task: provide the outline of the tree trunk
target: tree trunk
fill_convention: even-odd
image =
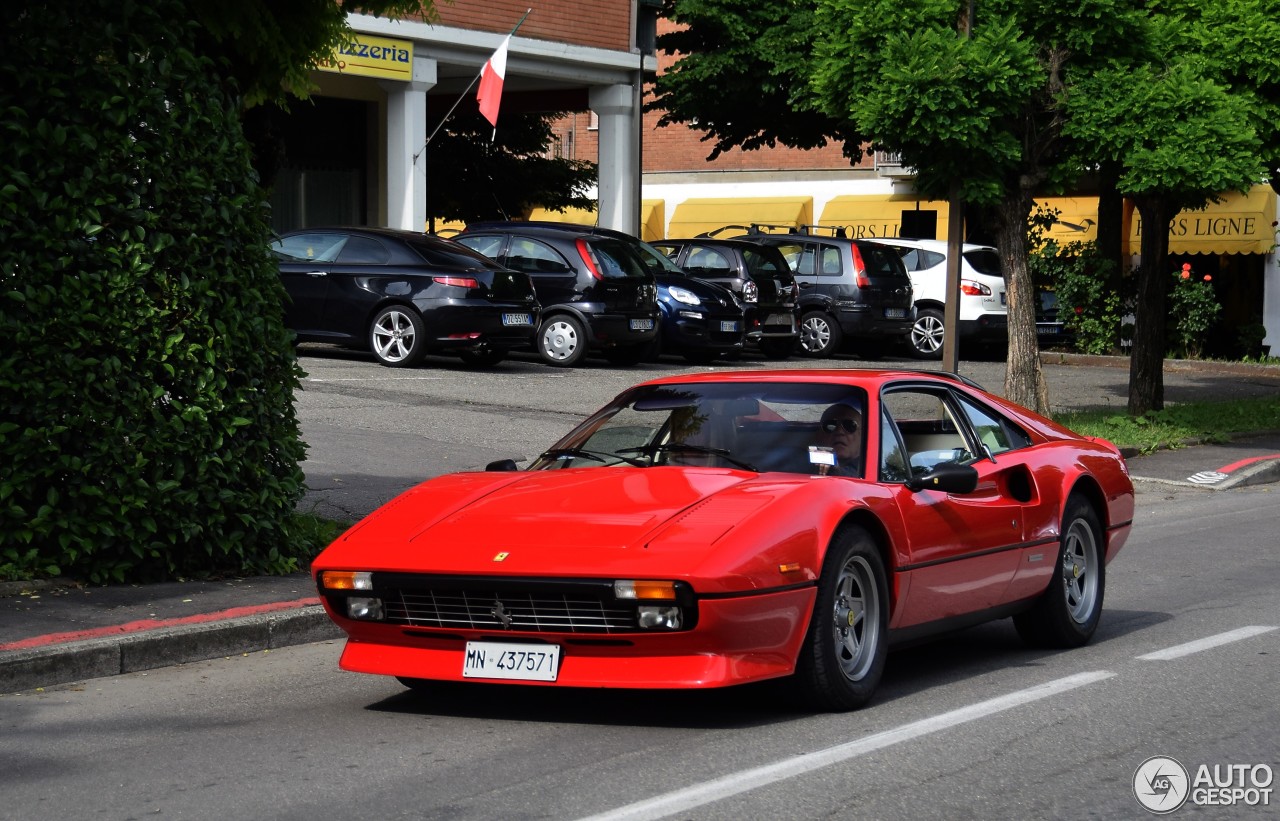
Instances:
[[[1119,291],[1127,261],[1124,254],[1123,217],[1123,198],[1117,187],[1120,166],[1114,162],[1107,162],[1102,164],[1098,174],[1099,184],[1098,218],[1097,233],[1097,250],[1102,259],[1112,262],[1114,266],[1109,275],[1112,290]]]
[[[1036,301],[1038,296],[1027,264],[1028,253],[1026,227],[1033,197],[1027,192],[1019,192],[1001,203],[995,212],[996,245],[1000,255],[1007,293],[1008,346],[1004,395],[1009,400],[1046,415],[1049,411],[1047,388],[1040,361],[1036,323]]]
[[[1141,218],[1141,263],[1137,271],[1137,291],[1133,340],[1130,369],[1128,412],[1133,416],[1139,416],[1149,411],[1163,409],[1163,371],[1167,314],[1166,298],[1169,276],[1167,269],[1168,238],[1171,221],[1181,209],[1169,200],[1157,197],[1133,197]]]

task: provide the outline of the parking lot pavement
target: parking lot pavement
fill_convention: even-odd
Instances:
[[[323,612],[308,573],[287,576],[98,587],[16,582],[0,582],[0,693],[10,693],[187,662],[262,651],[295,644],[341,638],[341,634]],[[1215,491],[1280,480],[1280,431],[1271,431],[1221,444],[1200,444],[1129,457],[1130,469],[1137,483],[1169,483]],[[1171,362],[1166,369],[1166,401],[1225,400],[1280,392],[1280,368],[1236,367],[1213,363],[1182,366]],[[1046,357],[1046,376],[1059,409],[1125,406],[1128,373],[1113,362],[1087,357]],[[1005,370],[1002,362],[964,362],[962,372],[998,391]],[[349,476],[360,450],[379,460],[385,456],[363,444],[332,459]],[[371,502],[363,496],[340,497],[337,504],[358,517],[370,512]],[[341,494],[340,481],[325,483],[330,499]],[[312,452],[312,468],[326,464],[326,455]],[[307,469],[309,483],[323,484],[324,478]],[[387,475],[384,464],[370,475]]]

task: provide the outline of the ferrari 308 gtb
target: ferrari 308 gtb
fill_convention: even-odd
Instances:
[[[1132,525],[1135,493],[1123,457],[1110,442],[1082,437],[952,374],[925,371],[808,370],[711,373],[655,379],[629,388],[521,470],[511,460],[422,482],[355,525],[318,556],[312,571],[328,614],[349,636],[339,664],[347,670],[394,676],[412,688],[438,681],[484,681],[587,688],[710,688],[785,677],[815,709],[848,710],[865,704],[878,685],[891,644],[1010,616],[1021,637],[1038,646],[1073,647],[1091,639],[1102,613],[1107,566],[1124,544]]]

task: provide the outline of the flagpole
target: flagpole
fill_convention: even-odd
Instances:
[[[481,69],[471,81],[465,90],[460,94],[451,107],[432,132],[427,138],[422,147],[413,157],[414,165],[419,158],[462,100],[468,96],[471,90],[482,76],[485,64],[482,63]],[[531,13],[533,8],[529,7],[506,37],[511,38]],[[493,135],[496,137],[496,127]]]

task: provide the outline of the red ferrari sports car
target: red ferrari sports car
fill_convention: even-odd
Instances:
[[[829,370],[708,373],[655,379],[626,390],[521,470],[510,460],[422,482],[355,525],[317,557],[312,571],[328,614],[349,636],[339,664],[347,670],[394,676],[413,688],[435,681],[500,681],[542,686],[645,688],[716,688],[785,676],[815,709],[846,710],[864,705],[878,685],[891,644],[1011,615],[1022,638],[1040,646],[1072,647],[1088,642],[1101,619],[1107,564],[1123,546],[1132,525],[1135,497],[1124,459],[1110,442],[1082,437],[957,376],[933,371]]]

